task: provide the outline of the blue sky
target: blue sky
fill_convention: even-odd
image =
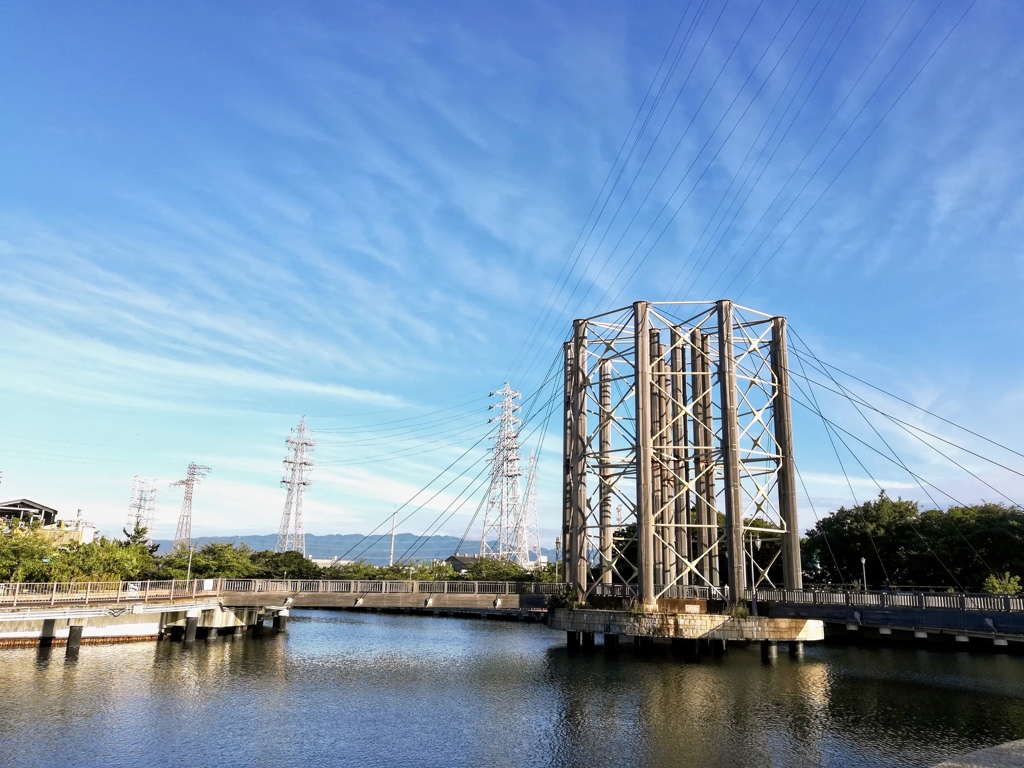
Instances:
[[[117,533],[125,518],[134,474],[160,479],[158,536],[173,536],[181,492],[167,488],[193,460],[214,468],[195,494],[194,529],[199,534],[273,532],[280,518],[283,439],[303,414],[321,441],[305,509],[307,532],[367,532],[469,448],[487,430],[487,394],[508,379],[526,394],[536,392],[573,320],[636,300],[731,299],[780,315],[821,358],[986,436],[1018,448],[1022,405],[1019,298],[1024,272],[1024,48],[1024,7],[1015,2],[711,2],[707,3],[556,3],[5,3],[0,10],[0,355],[0,497],[31,497]],[[878,493],[873,476],[890,492],[927,500],[912,476],[889,461],[847,459],[848,486],[819,422],[797,413],[797,452],[817,513]],[[1022,478],[962,453],[958,459],[989,485],[957,471],[924,444],[887,422],[880,427],[913,471],[963,501],[1024,497]],[[537,492],[546,543],[558,527],[559,426],[552,421]],[[402,529],[421,533],[439,512],[458,510],[440,529],[460,535],[476,504],[455,501],[475,470],[428,502]],[[962,443],[975,438],[875,392],[885,410]],[[974,451],[1019,468],[1021,458],[976,440]],[[856,426],[860,415],[836,401],[834,420]],[[801,522],[815,521],[804,499]]]

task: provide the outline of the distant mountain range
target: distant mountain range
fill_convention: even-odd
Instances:
[[[387,565],[390,553],[390,534],[366,537],[360,534],[334,534],[324,535],[306,534],[305,539],[307,556],[318,559],[339,558],[345,560],[363,559],[377,565]],[[456,553],[459,539],[452,536],[435,536],[421,538],[409,533],[395,533],[394,560],[442,560]],[[257,551],[274,550],[277,540],[277,534],[236,536],[200,536],[193,540],[198,548],[210,543],[244,544]],[[478,554],[480,542],[466,540],[459,549],[460,554]],[[160,555],[169,552],[174,541],[157,539]],[[542,550],[549,560],[554,558],[554,550]]]

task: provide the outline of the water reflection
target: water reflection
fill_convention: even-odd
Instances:
[[[261,763],[347,765],[573,765],[774,766],[928,766],[949,755],[1024,736],[1024,660],[1014,657],[859,648],[809,647],[799,662],[782,655],[773,666],[761,665],[757,646],[687,665],[665,654],[640,659],[625,647],[615,660],[601,654],[569,655],[562,635],[534,625],[306,611],[295,611],[287,635],[199,642],[190,650],[171,642],[82,647],[78,661],[64,660],[63,649],[11,649],[0,655],[0,764],[35,766],[62,764],[128,766]]]

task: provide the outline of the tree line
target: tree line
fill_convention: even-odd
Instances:
[[[916,501],[889,498],[883,491],[878,498],[840,509],[817,520],[801,540],[801,562],[804,587],[865,588],[875,590],[905,588],[952,589],[973,592],[1017,593],[1020,589],[1020,576],[1024,574],[1024,513],[1018,508],[996,503],[923,510]],[[743,542],[748,554],[752,551],[758,575],[766,568],[770,583],[782,587],[782,565],[779,557],[780,537],[761,532]],[[636,525],[631,524],[616,531],[614,541],[616,564],[614,581],[635,581]],[[719,548],[719,574],[729,573],[724,542]],[[759,528],[778,528],[767,520],[757,519],[746,522]],[[719,514],[719,537],[724,536],[725,518]],[[690,550],[697,551],[697,541],[692,541]]]
[[[209,543],[190,553],[185,547],[179,547],[163,555],[157,554],[157,546],[149,543],[145,528],[136,526],[133,531],[125,530],[121,539],[100,538],[90,543],[57,545],[37,527],[16,527],[0,537],[0,582],[62,582],[158,580],[193,578],[391,580],[452,580],[460,578],[488,581],[554,581],[554,567],[527,570],[512,561],[488,559],[475,562],[467,574],[457,574],[449,563],[399,563],[389,566],[380,566],[361,560],[323,568],[295,551],[282,553],[254,550],[243,544]]]
[[[999,502],[921,511],[918,502],[889,498],[883,491],[878,498],[839,510],[818,520],[801,541],[802,565],[805,586],[862,588],[865,575],[868,589],[949,588],[967,591],[1018,592],[1024,571],[1024,512]],[[101,538],[91,543],[57,546],[36,528],[15,528],[0,538],[0,581],[39,582],[145,580],[207,578],[452,580],[462,578],[485,581],[556,581],[556,564],[528,570],[511,561],[488,558],[477,559],[466,574],[458,574],[446,563],[401,563],[383,567],[360,560],[323,569],[297,552],[279,553],[253,550],[244,545],[209,543],[190,554],[182,547],[160,556],[147,540],[146,531],[137,527],[119,539]],[[773,584],[782,585],[779,538],[765,533],[746,543],[760,569],[765,567]],[[635,524],[615,532],[616,581],[635,581],[636,544]],[[720,551],[719,573],[728,573],[724,545]],[[772,527],[765,521],[758,521],[758,527]]]

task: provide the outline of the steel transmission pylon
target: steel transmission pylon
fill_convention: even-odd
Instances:
[[[523,542],[529,562],[537,564],[542,556],[536,498],[537,462],[537,456],[536,452],[531,452],[528,463],[527,481],[522,516]],[[527,561],[523,560],[524,566]]]
[[[491,422],[497,420],[499,425],[493,449],[491,477],[480,548],[481,556],[516,560],[524,565],[529,560],[524,537],[517,535],[518,529],[522,529],[522,514],[520,492],[519,426],[520,420],[516,414],[520,407],[517,400],[522,396],[506,382],[503,389],[489,393],[493,397],[498,396],[502,397],[501,403],[491,404],[490,408],[500,407],[501,416],[490,418]]]
[[[185,479],[170,483],[171,487],[180,486],[184,487],[184,496],[174,541],[173,548],[177,549],[180,545],[187,549],[191,548],[191,529],[192,503],[194,486],[212,470],[207,466],[189,463]]]
[[[132,497],[130,502],[126,528],[130,533],[137,527],[146,529],[146,543],[152,543],[152,535],[155,518],[155,513],[157,490],[157,483],[155,479],[149,480],[136,475],[133,481]]]
[[[286,442],[288,446],[288,454],[283,462],[286,468],[286,475],[280,483],[287,489],[287,493],[275,550],[277,552],[297,551],[305,555],[305,541],[302,511],[303,489],[311,484],[307,476],[313,466],[311,455],[316,444],[312,437],[313,430],[308,430],[303,417],[298,426],[293,428]]]

